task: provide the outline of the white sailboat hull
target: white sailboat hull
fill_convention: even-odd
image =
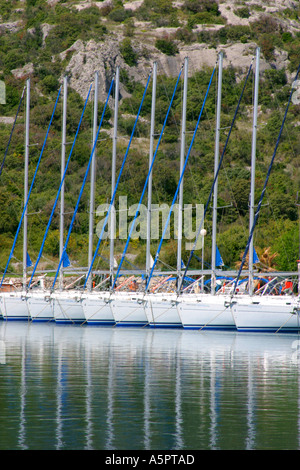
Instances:
[[[4,320],[26,320],[30,319],[28,307],[27,302],[28,297],[26,293],[18,292],[8,292],[6,293],[2,293],[0,298],[1,308],[2,315]]]
[[[158,294],[147,294],[146,299],[145,309],[149,326],[155,328],[182,328],[182,323],[179,308],[180,298],[178,298],[176,294]]]
[[[116,326],[136,326],[134,327],[142,326],[146,326],[148,323],[147,317],[145,309],[145,298],[144,294],[126,292],[122,293],[120,292],[115,293],[111,303],[111,306]]]
[[[231,310],[228,296],[205,294],[187,294],[182,296],[181,301],[178,305],[183,327],[187,329],[218,329],[235,330],[236,328],[235,322]]]
[[[84,312],[85,320],[89,325],[114,325],[115,322],[111,306],[111,301],[112,301],[110,293],[88,293],[82,297],[81,303]]]
[[[54,312],[53,303],[50,296],[50,293],[42,292],[33,292],[31,296],[28,298],[27,303],[31,320],[35,322],[37,321],[41,322],[45,321],[49,322],[50,321],[54,321]]]
[[[296,332],[300,331],[300,299],[292,296],[270,296],[252,297],[246,296],[240,298],[232,307],[232,311],[236,326],[238,331],[254,331],[277,332]]]
[[[54,318],[56,323],[68,323],[72,324],[77,323],[85,323],[85,318],[84,311],[82,306],[80,294],[77,292],[59,292],[51,294],[51,298],[53,305]]]

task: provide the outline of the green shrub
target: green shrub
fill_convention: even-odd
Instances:
[[[250,16],[250,12],[248,7],[242,7],[234,10],[234,14],[240,17],[241,18],[249,18]]]
[[[42,81],[42,85],[46,93],[48,93],[59,89],[59,83],[56,77],[52,75],[47,75]]]
[[[288,42],[292,41],[293,37],[291,33],[289,32],[285,32],[281,35],[283,36],[281,37],[283,42]]]
[[[171,40],[166,38],[160,38],[162,39],[157,39],[155,43],[155,47],[165,54],[168,55],[175,55],[177,52],[178,54],[178,48],[174,41]]]
[[[129,10],[127,10],[122,7],[118,7],[114,9],[108,14],[109,19],[110,19],[116,22],[120,23],[122,22],[131,16],[131,11]]]
[[[184,4],[185,9],[194,13],[209,12],[214,15],[216,16],[220,15],[219,9],[218,8],[218,4],[216,1],[206,0],[202,0],[201,2],[198,0],[186,0]]]

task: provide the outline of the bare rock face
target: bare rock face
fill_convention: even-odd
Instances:
[[[117,66],[127,71],[128,75],[135,81],[145,83],[153,65],[157,61],[158,73],[173,77],[177,76],[186,56],[189,58],[189,75],[206,67],[214,67],[217,61],[218,54],[221,50],[224,56],[223,67],[234,66],[246,72],[255,54],[256,43],[239,43],[216,48],[209,48],[207,44],[192,44],[181,47],[179,53],[173,56],[169,56],[161,53],[153,46],[147,45],[147,57],[141,54],[136,66],[130,67],[125,63],[120,51],[118,38],[112,38],[108,41],[98,42],[91,40],[85,44],[81,40],[77,41],[67,50],[60,55],[63,60],[68,53],[73,53],[65,72],[70,76],[70,86],[76,90],[84,99],[97,70],[99,81],[99,100],[105,101],[109,87]],[[282,67],[286,66],[286,58],[278,52],[278,64]],[[271,67],[262,57],[261,64],[261,70]],[[129,95],[120,83],[120,92],[121,98]],[[135,46],[133,41],[133,45],[138,52],[139,45]]]
[[[128,68],[120,54],[118,39],[111,39],[110,41],[100,42],[98,43],[93,40],[88,41],[86,44],[79,40],[74,43],[70,48],[61,54],[61,58],[64,59],[67,53],[74,52],[66,69],[66,73],[70,76],[70,86],[73,88],[84,98],[86,97],[91,83],[94,80],[95,72],[98,72],[99,88],[99,101],[105,101],[109,87],[117,66],[124,68]],[[121,96],[126,96],[125,90],[120,87],[120,92]]]
[[[8,32],[9,32],[13,33],[18,31],[23,28],[21,27],[23,26],[22,21],[13,21],[15,22],[1,23],[0,24],[0,33],[2,34]]]
[[[33,63],[27,63],[29,64],[25,64],[23,67],[11,70],[11,72],[14,76],[15,78],[22,79],[26,78],[33,74],[34,70],[34,68]]]

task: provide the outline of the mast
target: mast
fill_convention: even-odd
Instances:
[[[119,65],[116,69],[115,90],[115,97],[114,120],[113,147],[112,156],[112,171],[111,192],[111,196],[113,200],[113,197],[115,187],[116,165],[117,138],[118,124],[118,116],[119,94]],[[114,244],[115,222],[115,204],[114,199],[111,207],[110,228],[110,279],[111,285],[113,284],[114,268]]]
[[[216,123],[215,136],[215,151],[214,172],[215,178],[218,170],[219,162],[219,151],[220,129],[221,100],[222,88],[222,76],[223,58],[223,54],[221,51],[219,54],[218,82],[217,101]],[[213,210],[212,237],[212,244],[211,267],[212,271],[211,286],[211,292],[214,296],[216,287],[216,235],[217,219],[217,204],[218,182],[218,178],[216,178],[215,183],[214,189]]]
[[[254,202],[255,180],[255,172],[256,150],[257,119],[258,96],[259,80],[259,70],[260,50],[259,46],[256,50],[256,59],[255,82],[254,100],[253,123],[252,142],[251,165],[251,178],[250,201],[250,218],[249,222],[250,232],[254,222]],[[253,251],[254,253],[253,236],[250,241],[249,250],[249,294],[252,295],[253,293]]]
[[[181,141],[180,164],[180,176],[183,171],[184,162],[185,146],[186,124],[186,113],[187,93],[188,71],[188,57],[185,58],[184,73],[184,80],[183,103],[182,117],[181,136]],[[183,177],[180,186],[179,191],[178,214],[178,233],[177,256],[177,273],[178,285],[181,285],[181,277],[182,247],[182,220],[183,198]]]
[[[67,76],[64,76],[64,83],[63,110],[62,133],[62,137],[61,160],[61,180],[65,179],[64,178],[65,166],[66,138],[66,128],[67,94],[67,89],[68,81]],[[61,259],[63,251],[64,224],[64,195],[65,185],[64,180],[61,187],[60,204],[60,236],[59,255]],[[62,267],[60,271],[59,284],[59,290],[63,290],[63,271]]]
[[[27,202],[28,194],[28,176],[29,154],[29,127],[30,105],[30,78],[27,81],[26,107],[25,135],[25,159],[24,182],[24,206]],[[26,290],[27,265],[27,225],[28,209],[26,204],[26,206],[24,214],[23,227],[23,289]]]
[[[148,277],[150,272],[151,266],[151,255],[150,251],[151,241],[151,214],[152,192],[152,170],[149,175],[148,184],[148,191],[147,214],[147,232],[146,255],[146,276]],[[150,133],[149,163],[149,168],[150,170],[153,158],[154,135],[155,117],[156,95],[157,73],[157,63],[154,61],[153,68],[152,96],[151,120]]]
[[[98,113],[98,73],[96,70],[95,75],[94,102],[94,107],[93,130],[93,141],[92,143],[94,150],[91,163],[90,190],[90,199],[89,222],[89,240],[88,263],[89,268],[92,262],[93,252],[93,240],[94,218],[94,203],[95,181],[96,155],[96,148],[95,143],[97,131]],[[92,286],[92,277],[90,276],[88,283],[88,290],[91,290]]]

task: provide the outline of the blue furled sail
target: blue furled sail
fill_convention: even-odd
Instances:
[[[64,251],[63,254],[62,258],[63,260],[63,266],[64,268],[70,266],[71,263],[70,262],[68,255],[66,251]]]
[[[224,263],[219,250],[217,245],[216,248],[216,266],[220,267],[225,265],[224,264]]]
[[[31,267],[32,266],[32,262],[28,253],[27,251],[26,258],[26,263],[27,267]]]
[[[255,250],[255,248],[253,248],[253,264],[259,263],[260,261],[258,256]]]

